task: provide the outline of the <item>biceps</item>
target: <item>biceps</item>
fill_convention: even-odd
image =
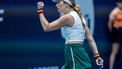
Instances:
[[[58,20],[55,21],[49,24],[48,29],[51,31],[59,29],[66,24],[62,21]]]
[[[58,19],[54,21],[49,24],[48,29],[52,30],[56,30],[61,28],[61,27],[66,25],[68,22],[66,21],[69,21],[66,16],[63,16]]]

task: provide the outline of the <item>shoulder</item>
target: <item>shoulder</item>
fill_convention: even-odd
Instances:
[[[64,14],[66,15],[61,16],[59,19],[63,20],[67,22],[67,21],[72,19],[73,18],[72,15],[68,14]]]
[[[62,21],[64,21],[66,25],[71,26],[74,24],[75,20],[75,19],[72,15],[68,14],[66,14],[61,17],[60,18],[64,20]]]
[[[116,7],[111,11],[110,15],[113,15],[117,14],[118,10],[119,11],[118,7]]]
[[[58,19],[65,22],[66,22],[71,19],[71,15],[67,14],[66,14],[62,16]]]
[[[109,16],[109,17],[112,21],[118,12],[119,11],[118,7],[115,7],[111,12]]]
[[[60,17],[60,18],[56,20],[58,23],[66,25],[70,25],[73,21],[73,17],[70,15],[68,14],[66,14]]]

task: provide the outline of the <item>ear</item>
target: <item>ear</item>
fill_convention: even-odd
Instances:
[[[69,4],[68,4],[64,2],[64,4],[67,6],[65,7],[69,7]]]

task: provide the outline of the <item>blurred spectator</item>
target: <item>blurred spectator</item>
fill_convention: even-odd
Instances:
[[[118,53],[119,49],[121,46],[120,46],[122,42],[122,0],[116,0],[116,5],[117,5],[111,12],[109,16],[108,26],[110,33],[111,31],[112,41],[112,51],[110,57],[110,59],[109,63],[110,63],[109,69],[113,69],[116,57],[117,53]]]

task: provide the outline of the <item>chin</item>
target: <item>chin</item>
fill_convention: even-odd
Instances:
[[[59,9],[56,10],[60,13],[62,11]]]
[[[61,12],[59,10],[56,11]]]

